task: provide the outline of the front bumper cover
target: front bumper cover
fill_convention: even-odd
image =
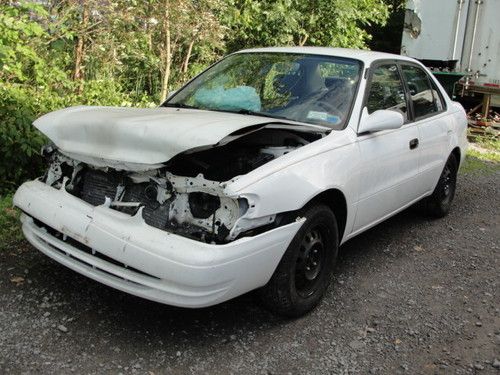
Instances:
[[[208,244],[190,239],[149,226],[145,223],[140,212],[133,217],[104,206],[93,206],[68,193],[64,188],[56,189],[36,180],[23,184],[14,195],[14,204],[22,210],[23,232],[31,244],[48,256],[71,269],[109,286],[154,301],[182,307],[204,307],[222,302],[262,286],[269,280],[292,239],[302,224],[300,220],[253,237],[247,237],[222,245]],[[68,237],[83,246],[74,246],[74,242],[64,240]],[[49,230],[36,222],[33,218],[53,229]],[[54,236],[54,231],[60,232],[63,236]]]

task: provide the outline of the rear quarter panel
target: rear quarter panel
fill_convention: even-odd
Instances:
[[[467,116],[465,111],[461,104],[457,102],[451,102],[450,108],[452,112],[451,115],[451,120],[453,124],[453,134],[450,140],[450,146],[449,144],[450,153],[457,145],[460,149],[460,164],[461,166],[465,158],[468,147],[467,134],[467,129],[468,125]]]

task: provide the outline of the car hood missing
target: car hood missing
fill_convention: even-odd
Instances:
[[[137,165],[150,165],[164,163],[178,154],[190,150],[215,145],[230,135],[251,127],[258,128],[275,121],[269,118],[221,112],[160,107],[147,109],[93,106],[77,106],[49,113],[36,120],[33,125],[47,136],[61,151],[84,160],[95,159],[115,161],[123,164],[130,163]]]

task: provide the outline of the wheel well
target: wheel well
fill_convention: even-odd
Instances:
[[[456,147],[452,150],[451,155],[452,153],[455,157],[458,165],[460,166],[461,158],[461,152],[459,147]]]
[[[339,234],[339,241],[341,241],[343,237],[345,229],[347,217],[347,207],[346,200],[344,194],[340,190],[336,189],[329,189],[319,194],[309,201],[307,205],[318,203],[326,204],[332,211],[335,215],[337,222]]]

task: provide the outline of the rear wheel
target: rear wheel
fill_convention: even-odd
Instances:
[[[449,213],[455,193],[458,167],[458,162],[453,154],[451,154],[448,159],[444,167],[437,185],[433,193],[422,202],[426,212],[430,217],[440,218],[445,216]]]
[[[291,317],[298,317],[308,312],[318,304],[328,287],[338,251],[338,232],[336,219],[332,211],[326,205],[315,205],[305,210],[302,216],[306,218],[306,220],[293,239],[268,284],[259,291],[261,299],[265,306],[276,313]]]

